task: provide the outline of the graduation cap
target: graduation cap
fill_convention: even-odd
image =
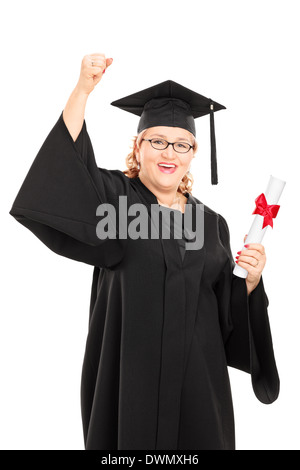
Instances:
[[[226,108],[222,105],[191,90],[171,80],[168,80],[112,102],[111,105],[115,106],[139,116],[140,118],[137,130],[138,133],[147,128],[158,126],[180,127],[186,129],[196,137],[196,131],[194,119],[205,115],[210,114],[211,161],[211,184],[218,184],[215,134],[214,117],[214,112]]]

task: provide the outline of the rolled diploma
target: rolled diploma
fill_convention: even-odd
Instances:
[[[268,205],[273,205],[278,203],[286,182],[280,179],[276,178],[271,175],[269,181],[267,188],[264,194]],[[255,217],[251,226],[244,244],[255,243],[261,243],[262,240],[268,227],[268,225],[262,229],[264,217],[258,214],[255,214]],[[248,271],[240,266],[236,265],[233,271],[235,275],[242,278],[246,278],[248,275]],[[241,250],[241,252],[244,248],[244,245]]]

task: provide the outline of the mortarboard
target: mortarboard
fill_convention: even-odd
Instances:
[[[180,127],[186,129],[196,137],[196,131],[194,119],[205,115],[210,114],[211,161],[211,184],[218,184],[216,150],[214,116],[214,112],[226,108],[222,105],[191,90],[171,80],[168,80],[112,102],[111,105],[115,106],[139,116],[140,118],[137,130],[138,133],[147,128],[158,126]]]

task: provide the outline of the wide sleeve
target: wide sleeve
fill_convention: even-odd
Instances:
[[[104,267],[110,267],[118,263],[122,259],[126,245],[126,240],[119,240],[118,235],[117,213],[119,196],[127,196],[129,190],[128,179],[124,173],[119,170],[109,170],[97,167],[91,142],[87,131],[85,119],[79,135],[75,143],[64,122],[62,112],[58,120],[48,135],[33,162],[17,195],[9,213],[20,223],[27,228],[49,248],[57,254],[95,266]],[[96,210],[100,204],[106,204],[112,210],[101,213],[115,223],[115,235],[106,238],[97,232],[97,225],[100,220]]]
[[[273,403],[278,397],[280,385],[278,373],[275,360],[271,333],[268,315],[268,309],[269,301],[265,291],[262,275],[258,285],[248,296],[246,283],[246,279],[234,275],[233,270],[236,265],[233,258],[230,245],[230,235],[226,220],[219,213],[219,238],[226,251],[228,258],[226,262],[216,285],[216,293],[218,302],[220,323],[223,337],[228,365],[251,374],[253,389],[256,396],[262,403],[267,404]]]

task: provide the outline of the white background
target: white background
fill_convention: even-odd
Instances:
[[[83,449],[80,407],[80,379],[88,322],[92,267],[56,255],[8,214],[14,199],[40,147],[59,117],[78,79],[83,55],[101,52],[115,60],[89,98],[85,117],[98,165],[110,169],[125,169],[125,157],[130,152],[131,140],[136,133],[139,118],[109,105],[112,101],[166,80],[170,79],[225,105],[227,109],[215,114],[219,181],[217,186],[210,185],[210,158],[209,117],[196,120],[199,151],[190,168],[195,180],[192,194],[225,217],[230,229],[233,255],[241,249],[243,238],[252,223],[255,198],[266,189],[270,174],[286,181],[273,231],[269,226],[263,242],[267,256],[267,263],[263,272],[265,288],[269,299],[269,312],[277,363],[281,380],[281,395],[272,406],[263,405],[256,399],[251,387],[250,375],[230,369],[235,412],[237,450],[300,450],[299,421],[300,417],[299,340],[299,236],[299,42],[299,1],[255,0],[115,1],[7,1],[1,8],[1,202],[1,255],[0,395],[0,449]]]

